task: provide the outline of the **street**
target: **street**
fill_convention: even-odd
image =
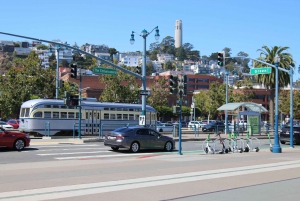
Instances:
[[[104,147],[103,143],[67,144],[35,144],[21,152],[1,149],[0,154],[1,167],[0,176],[0,200],[105,200],[202,200],[206,199],[217,200],[230,200],[234,199],[251,200],[270,200],[297,199],[300,195],[297,191],[297,184],[300,180],[299,174],[300,166],[300,150],[298,145],[293,150],[287,145],[282,146],[283,153],[277,154],[269,152],[268,140],[262,140],[263,146],[259,152],[219,154],[205,154],[201,149],[202,141],[192,141],[182,142],[183,155],[179,155],[177,150],[171,153],[159,151],[142,151],[134,155],[127,150],[113,151],[108,147]]]

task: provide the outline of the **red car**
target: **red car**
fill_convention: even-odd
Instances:
[[[0,147],[14,148],[14,149],[19,151],[24,149],[24,147],[26,147],[30,146],[30,136],[27,134],[13,131],[9,131],[2,128],[0,128]]]
[[[18,129],[19,127],[19,120],[15,119],[11,119],[6,123],[8,124],[12,126],[13,126],[14,129]]]

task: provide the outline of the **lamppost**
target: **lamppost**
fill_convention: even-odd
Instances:
[[[275,77],[276,75],[275,82],[275,95],[276,99],[275,106],[275,129],[274,140],[273,153],[281,153],[282,151],[279,142],[278,125],[278,70],[280,59],[281,58],[277,55],[274,59],[275,67],[276,65],[275,72]]]
[[[142,31],[140,36],[142,36],[144,40],[143,53],[143,57],[142,74],[142,83],[143,91],[146,91],[146,37],[153,32],[154,29],[156,31],[155,38],[157,42],[159,39],[159,30],[157,25],[151,32],[147,32],[145,29]],[[145,123],[144,127],[146,124],[146,95],[142,95],[142,114],[145,118]],[[134,31],[132,31],[130,42],[133,46],[135,40],[134,39]]]

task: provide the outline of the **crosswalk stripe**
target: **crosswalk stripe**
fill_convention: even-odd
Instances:
[[[142,153],[138,154],[121,154],[105,155],[100,155],[86,156],[82,156],[66,157],[59,157],[54,159],[61,160],[65,160],[76,159],[80,159],[97,158],[106,158],[111,157],[109,158],[114,157],[127,157],[129,156],[133,157],[137,156],[150,155],[154,153]]]
[[[99,153],[112,152],[110,151],[92,151],[90,152],[75,152],[61,153],[62,152],[58,153],[52,153],[38,154],[36,155],[43,156],[47,156],[62,155],[66,155],[81,154],[86,154]]]

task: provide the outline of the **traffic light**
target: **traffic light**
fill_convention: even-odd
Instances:
[[[74,96],[70,96],[70,105],[73,106],[78,106],[79,104],[79,99],[77,95],[72,95]]]
[[[64,104],[69,106],[70,104],[70,93],[67,91],[64,92],[64,98],[65,96],[64,100]]]
[[[186,96],[187,94],[187,75],[181,75],[181,77],[179,79],[180,84],[179,85],[179,92],[180,96]]]
[[[64,84],[64,81],[60,79],[59,82],[59,88],[63,88]]]
[[[224,52],[218,52],[218,63],[217,63],[221,68],[224,64],[224,55],[225,57]]]
[[[141,67],[137,66],[136,67],[136,71],[134,71],[138,74],[141,74]]]
[[[71,64],[71,78],[75,78],[76,80],[77,76],[77,65],[75,64]]]
[[[169,82],[170,94],[177,94],[178,92],[178,76],[176,75],[171,75],[169,79]]]

